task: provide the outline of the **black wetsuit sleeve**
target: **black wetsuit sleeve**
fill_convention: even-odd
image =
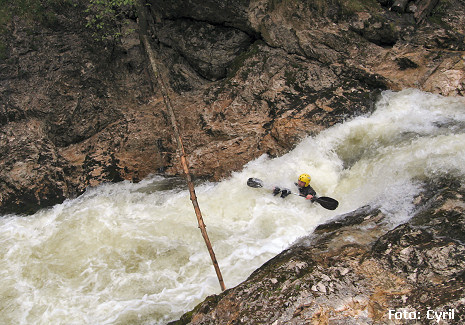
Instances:
[[[299,188],[299,193],[300,195],[305,197],[310,194],[310,195],[315,196],[316,194],[315,190],[310,186],[306,186],[308,187]]]

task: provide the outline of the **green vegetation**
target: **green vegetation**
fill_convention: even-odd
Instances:
[[[55,25],[57,21],[56,15],[54,9],[59,9],[68,6],[75,5],[76,0],[0,0],[0,59],[5,59],[6,57],[7,48],[6,35],[8,30],[8,26],[14,17],[18,17],[26,24],[32,26],[37,23],[46,26],[51,27]]]
[[[86,26],[92,30],[95,39],[104,41],[106,40],[111,41],[116,40],[123,36],[122,29],[124,24],[125,12],[131,8],[136,0],[90,0],[88,5],[86,11],[89,14]]]
[[[14,16],[18,16],[22,17],[27,20],[33,19],[41,9],[40,1],[36,0],[0,0],[0,59],[3,60],[6,58],[7,48],[7,43],[5,38],[7,31],[7,27],[11,21]]]
[[[0,0],[0,24],[3,29],[7,23],[8,24],[13,16],[16,15],[26,18],[34,18],[41,9],[41,4],[39,0]]]
[[[8,26],[14,17],[19,17],[22,21],[30,24],[31,26],[38,23],[47,27],[54,27],[57,23],[57,12],[61,13],[63,8],[70,7],[82,7],[83,12],[87,17],[87,22],[86,26],[92,31],[93,37],[97,40],[106,40],[113,41],[119,39],[122,35],[122,30],[126,13],[133,8],[135,0],[90,0],[86,1],[74,0],[0,0],[0,36],[4,36],[0,38],[0,57],[4,56],[6,47],[4,38]]]
[[[443,19],[449,10],[450,10],[451,4],[449,0],[440,0],[437,5],[432,11],[430,16],[426,18],[430,21],[430,22],[438,25],[444,28],[449,28],[447,21]]]
[[[53,9],[62,8],[60,7],[73,5],[76,1],[70,0],[0,0],[0,31],[3,33],[7,24],[9,23],[14,16],[20,17],[29,22],[36,22],[46,24],[55,20]]]

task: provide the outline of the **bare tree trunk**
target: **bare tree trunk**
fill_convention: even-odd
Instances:
[[[180,156],[180,160],[186,179],[190,194],[190,198],[192,202],[197,218],[199,227],[207,247],[219,281],[222,290],[224,291],[225,287],[219,266],[216,259],[211,243],[209,239],[199,206],[197,200],[193,183],[189,172],[188,165],[180,133],[177,125],[177,121],[171,104],[168,92],[158,67],[158,62],[152,49],[147,34],[147,21],[146,4],[144,0],[136,0],[136,6],[139,19],[140,37],[150,62],[151,68],[162,93],[166,108],[169,114],[175,138],[177,142],[178,152]]]

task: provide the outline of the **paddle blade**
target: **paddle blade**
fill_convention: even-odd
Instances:
[[[323,207],[330,210],[335,210],[338,206],[338,201],[332,198],[323,196],[324,197],[319,197],[314,200],[316,201]]]
[[[262,188],[263,186],[263,181],[257,178],[250,178],[247,180],[247,184],[249,187],[258,188]]]

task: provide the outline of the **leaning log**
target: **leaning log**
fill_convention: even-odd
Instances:
[[[206,230],[206,227],[198,204],[194,186],[189,170],[186,155],[183,144],[177,121],[171,102],[167,87],[160,72],[159,65],[159,60],[155,57],[155,53],[152,49],[148,35],[148,31],[146,2],[143,0],[137,0],[135,3],[138,14],[139,30],[139,36],[147,54],[153,75],[160,88],[161,93],[163,97],[165,105],[169,115],[178,148],[178,153],[180,157],[180,162],[184,172],[190,194],[190,198],[197,218],[199,228],[203,237],[209,253],[222,291],[226,289],[220,269],[214,252]]]

